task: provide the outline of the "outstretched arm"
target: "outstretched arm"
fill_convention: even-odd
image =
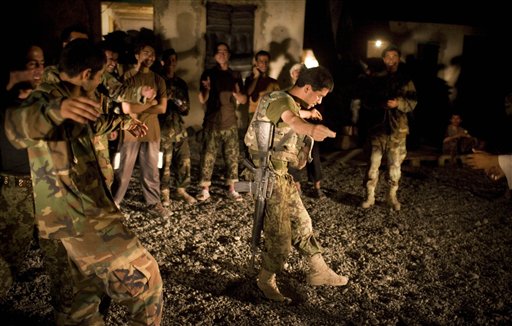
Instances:
[[[469,154],[466,160],[467,164],[471,167],[475,169],[480,169],[484,170],[487,175],[493,180],[497,180],[505,176],[507,178],[507,182],[510,190],[512,187],[512,155],[496,155],[490,154],[486,152],[480,151],[474,151],[474,154]]]
[[[299,134],[311,136],[315,141],[322,141],[326,138],[329,137],[333,138],[336,137],[336,133],[331,130],[323,125],[316,124],[316,125],[309,123],[305,121],[300,117],[289,110],[287,110],[282,113],[281,118],[284,122],[288,124],[293,130]]]

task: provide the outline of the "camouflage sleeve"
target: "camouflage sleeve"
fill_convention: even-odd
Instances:
[[[112,75],[108,73],[103,74],[101,83],[104,85],[108,93],[108,96],[112,99],[118,101],[120,94],[124,91],[123,87],[123,83],[116,78]]]
[[[412,112],[415,108],[417,104],[417,96],[415,87],[413,82],[409,80],[409,82],[405,84],[402,88],[401,93],[403,95],[398,97],[398,110],[399,110],[405,113],[410,112]]]
[[[100,135],[108,133],[117,129],[118,128],[124,129],[131,124],[131,116],[124,114],[103,114],[96,120],[92,126],[95,134]]]
[[[123,130],[127,130],[132,125],[134,120],[133,120],[131,116],[126,114],[127,115],[123,115],[123,119],[121,123],[120,124],[120,129]]]
[[[10,142],[17,148],[26,148],[31,146],[42,140],[55,139],[62,139],[64,136],[62,128],[58,128],[64,121],[60,113],[60,106],[63,98],[57,98],[51,99],[49,95],[43,92],[35,91],[31,95],[20,107],[11,107],[6,111],[5,126],[5,133]]]
[[[44,68],[43,74],[41,78],[42,83],[45,83],[56,84],[60,82],[58,67],[55,65],[51,65]]]
[[[115,97],[117,102],[125,102],[134,103],[145,104],[147,99],[142,96],[142,86],[137,87],[135,86],[127,85],[123,85],[120,89],[117,96]]]

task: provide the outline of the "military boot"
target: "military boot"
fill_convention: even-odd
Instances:
[[[367,186],[367,198],[361,205],[362,208],[366,209],[374,205],[375,203],[375,187],[373,186]]]
[[[165,207],[171,206],[170,205],[170,192],[169,188],[166,188],[161,190],[162,201],[162,205]]]
[[[338,275],[331,269],[327,266],[321,254],[315,254],[308,259],[309,267],[309,271],[307,275],[307,283],[311,285],[317,286],[321,285],[342,286],[348,284],[348,278],[344,276]]]
[[[257,284],[258,288],[262,291],[265,297],[273,301],[282,302],[291,302],[291,299],[282,295],[279,290],[276,283],[276,277],[275,273],[272,273],[262,268],[259,273],[257,277]]]
[[[394,186],[390,188],[390,189],[387,202],[390,207],[395,210],[398,211],[400,210],[401,206],[400,202],[397,199],[397,194],[398,186]]]

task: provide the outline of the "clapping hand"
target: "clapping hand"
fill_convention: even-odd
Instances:
[[[143,137],[147,134],[148,128],[148,126],[144,123],[137,119],[133,118],[132,118],[131,122],[125,130],[126,130],[132,134],[133,136],[138,138]]]

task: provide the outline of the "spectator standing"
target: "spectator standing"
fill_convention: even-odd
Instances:
[[[410,77],[399,67],[401,52],[396,46],[392,45],[383,50],[382,55],[386,70],[372,77],[369,94],[363,100],[363,105],[371,110],[371,115],[368,133],[371,150],[365,182],[366,188],[366,199],[361,206],[366,209],[374,205],[375,201],[375,189],[377,185],[379,176],[379,169],[383,155],[386,155],[387,162],[389,189],[387,201],[391,208],[397,211],[402,207],[397,198],[397,192],[401,175],[401,165],[406,156],[406,138],[409,132],[407,113],[412,112],[417,104],[415,87]]]
[[[214,57],[216,62],[216,66],[203,72],[200,79],[199,101],[206,106],[206,110],[203,125],[204,138],[202,147],[200,165],[200,185],[202,189],[197,198],[200,202],[210,198],[209,188],[218,150],[221,149],[223,155],[226,171],[226,183],[229,187],[228,196],[232,199],[238,201],[242,200],[242,196],[234,190],[234,184],[238,179],[239,143],[237,118],[236,114],[237,104],[246,104],[247,98],[243,91],[243,82],[239,72],[233,70],[229,67],[230,49],[226,43],[218,43],[215,47]]]
[[[269,52],[262,50],[256,53],[254,57],[254,64],[252,70],[251,75],[246,78],[245,83],[245,89],[249,102],[249,116],[248,123],[251,121],[261,96],[272,91],[279,90],[279,85],[276,79],[269,76],[269,65],[271,57]]]
[[[190,150],[187,131],[182,117],[188,115],[190,108],[190,102],[189,98],[188,87],[185,81],[176,75],[176,71],[178,60],[177,53],[172,48],[163,52],[162,57],[162,61],[164,77],[167,88],[167,94],[168,98],[166,114],[159,115],[161,130],[161,140],[160,149],[163,154],[163,165],[160,173],[162,201],[164,206],[169,206],[170,202],[170,193],[171,167],[175,166],[177,196],[185,201],[189,204],[196,204],[196,199],[187,193],[186,188],[190,185],[191,175],[191,167]]]
[[[134,137],[131,133],[124,131],[120,151],[120,165],[115,174],[115,179],[112,190],[116,204],[120,206],[128,188],[135,164],[138,160],[140,171],[140,179],[143,195],[151,213],[158,216],[167,217],[170,213],[162,206],[160,195],[160,184],[158,164],[160,145],[160,130],[158,115],[166,113],[167,103],[167,93],[164,79],[150,69],[155,60],[155,51],[153,46],[146,42],[142,42],[135,48],[135,56],[137,63],[134,68],[124,74],[124,87],[128,90],[138,89],[143,86],[149,86],[154,90],[155,96],[151,98],[144,104],[132,102],[122,102],[122,111],[148,125],[148,133],[142,137]]]

